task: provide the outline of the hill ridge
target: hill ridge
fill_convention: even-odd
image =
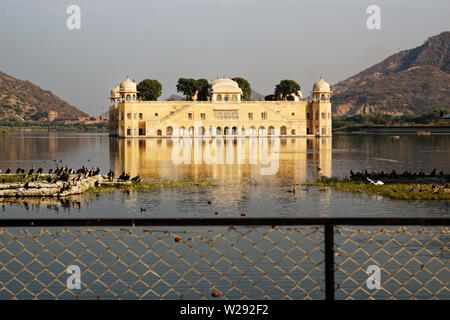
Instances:
[[[46,117],[50,111],[55,111],[58,115],[58,119],[63,120],[72,120],[81,117],[88,117],[89,115],[81,111],[74,106],[61,99],[50,91],[46,90],[31,82],[26,80],[21,80],[0,71],[0,120],[19,121],[29,121],[38,120]]]
[[[372,113],[398,115],[419,113],[450,105],[450,32],[446,31],[427,39],[425,43],[415,48],[401,51],[390,56],[378,63],[345,80],[339,82],[332,86],[333,93],[333,110],[336,115],[348,115],[364,113]]]

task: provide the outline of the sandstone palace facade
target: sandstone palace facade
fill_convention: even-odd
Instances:
[[[330,85],[321,78],[313,87],[311,99],[307,100],[301,100],[299,95],[293,95],[291,101],[241,101],[242,91],[236,82],[230,79],[223,78],[212,81],[211,86],[209,101],[138,101],[137,84],[128,78],[111,91],[110,99],[111,103],[109,111],[110,117],[110,135],[121,137],[151,137],[190,136],[198,137],[205,136],[263,136],[274,135],[291,137],[332,136],[331,94]]]

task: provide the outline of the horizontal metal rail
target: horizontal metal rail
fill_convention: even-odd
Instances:
[[[81,218],[77,219],[5,219],[0,219],[0,227],[35,227],[90,226],[94,227],[97,226],[290,226],[313,225],[337,226],[341,225],[354,226],[450,226],[450,218],[428,218],[424,217],[412,218],[375,218],[370,217],[358,218],[256,218],[249,218],[243,217],[241,218],[139,218],[135,219],[131,218],[111,218],[85,219]]]

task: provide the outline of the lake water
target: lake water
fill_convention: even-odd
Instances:
[[[9,165],[14,172],[17,167],[28,169],[32,166],[44,168],[45,172],[56,165],[78,168],[84,165],[88,167],[99,167],[104,175],[112,168],[117,176],[123,171],[130,172],[132,176],[138,175],[145,179],[213,179],[220,182],[219,186],[170,189],[128,193],[116,192],[99,196],[87,195],[72,197],[67,203],[54,199],[30,199],[6,202],[0,208],[0,218],[77,217],[81,218],[114,217],[236,217],[243,213],[250,217],[287,217],[428,216],[447,216],[450,212],[447,202],[404,202],[340,192],[329,188],[324,192],[314,187],[307,191],[299,188],[295,194],[288,192],[292,184],[316,179],[320,176],[347,176],[350,170],[408,170],[429,172],[435,169],[450,172],[450,135],[419,136],[413,135],[401,135],[399,139],[388,135],[339,135],[332,138],[308,139],[304,138],[286,139],[231,138],[221,139],[122,139],[110,138],[107,134],[85,133],[36,133],[26,132],[0,138],[0,168],[4,172]]]

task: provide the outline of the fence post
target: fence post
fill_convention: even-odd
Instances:
[[[325,226],[325,237],[324,241],[325,251],[325,300],[334,300],[334,293],[335,288],[334,283],[334,225],[327,223]]]

